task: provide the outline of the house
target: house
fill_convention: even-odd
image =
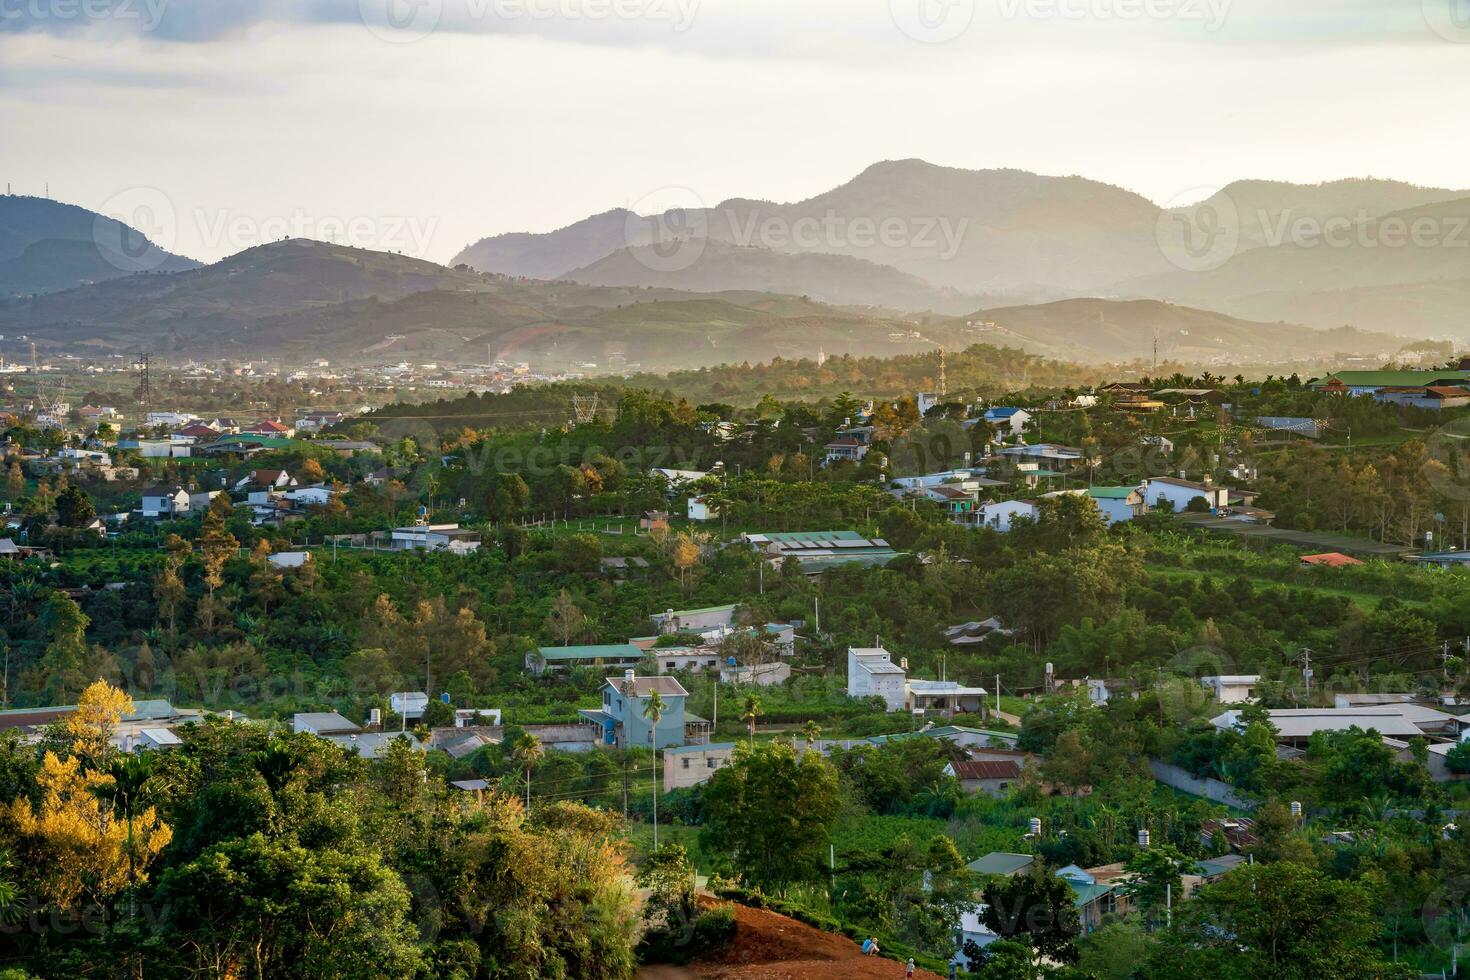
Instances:
[[[207,441],[216,438],[220,433],[216,430],[200,422],[194,422],[175,431],[170,435],[173,441],[191,444],[200,441]]]
[[[78,409],[78,413],[85,421],[98,422],[118,418],[119,414],[116,408],[109,406],[95,406],[87,405]]]
[[[1121,864],[1084,869],[1073,864],[1058,870],[1055,875],[1064,879],[1073,890],[1074,902],[1082,933],[1089,934],[1100,928],[1107,917],[1125,913],[1134,905],[1133,899],[1119,887],[1125,874]]]
[[[688,693],[676,679],[664,676],[639,677],[631,667],[620,677],[607,677],[602,688],[602,707],[598,709],[581,709],[578,715],[601,728],[601,744],[623,748],[634,746],[656,746],[659,750],[707,740],[708,724],[701,719],[686,718],[685,705]],[[662,697],[664,708],[655,733],[652,721],[644,713],[654,691]],[[704,738],[699,737],[699,728],[704,729]]]
[[[1029,869],[1036,859],[1034,855],[1003,852],[991,852],[971,862],[966,866],[973,874],[984,876],[1012,877]]]
[[[192,448],[189,444],[176,443],[169,439],[147,439],[129,438],[117,440],[117,450],[135,452],[141,457],[147,459],[192,458]]]
[[[409,527],[397,528],[391,532],[391,549],[404,551],[411,550],[433,551],[446,550],[456,554],[464,554],[478,550],[481,545],[481,533],[459,528],[458,524],[445,524],[437,525],[421,524]]]
[[[272,489],[284,489],[297,486],[297,482],[287,471],[278,469],[254,469],[236,483],[235,490],[243,490],[249,487]]]
[[[651,477],[660,478],[667,483],[671,493],[675,493],[687,485],[709,476],[709,472],[668,468],[655,468],[649,471]]]
[[[654,614],[651,618],[659,634],[664,635],[680,633],[700,633],[712,629],[731,629],[738,606],[734,604],[683,610],[669,609],[662,613]]]
[[[312,412],[295,421],[295,429],[299,432],[308,432],[315,433],[339,424],[347,418],[343,412]]]
[[[1038,443],[999,448],[996,454],[1005,458],[1034,460],[1065,468],[1071,468],[1085,459],[1082,449],[1050,443]]]
[[[669,514],[664,511],[648,511],[641,516],[639,522],[639,529],[644,531],[669,530]]]
[[[967,687],[953,681],[941,681],[917,679],[909,679],[905,686],[905,709],[917,713],[934,713],[947,716],[957,713],[984,713],[987,691],[981,687]]]
[[[1304,567],[1324,567],[1337,568],[1363,565],[1365,563],[1360,560],[1340,553],[1331,552],[1321,554],[1305,555],[1300,558],[1300,564]]]
[[[286,551],[271,554],[267,559],[270,565],[279,569],[298,569],[312,562],[312,554],[308,551]]]
[[[752,686],[777,686],[786,682],[791,677],[791,666],[787,663],[777,662],[749,665],[724,665],[720,671],[720,682],[730,684]]]
[[[177,748],[183,745],[182,739],[171,729],[160,727],[141,728],[136,736],[129,737],[122,749],[127,752],[156,751]]]
[[[663,752],[663,792],[684,788],[700,784],[712,778],[719,769],[729,764],[734,755],[736,744],[732,742],[696,744],[673,747]]]
[[[687,501],[687,516],[689,520],[703,522],[715,519],[719,516],[718,507],[705,495],[690,496]]]
[[[972,795],[980,793],[996,798],[1001,798],[1007,795],[1023,774],[1023,765],[1015,760],[963,760],[947,764],[943,773],[959,780],[963,791]]]
[[[1374,394],[1374,398],[1385,403],[1434,411],[1440,411],[1451,408],[1459,408],[1470,405],[1470,391],[1465,388],[1439,385],[1409,386],[1384,388]]]
[[[300,506],[327,506],[336,494],[328,487],[322,486],[312,486],[310,487],[300,487],[287,491],[286,497]]]
[[[189,492],[179,485],[168,486],[161,485],[145,488],[142,493],[142,499],[140,509],[141,515],[146,518],[166,519],[190,514],[191,509]]]
[[[940,484],[924,488],[921,492],[927,498],[939,503],[952,518],[962,518],[974,511],[978,503],[978,491],[951,484]]]
[[[847,695],[853,698],[882,697],[889,712],[899,711],[904,708],[906,696],[906,671],[903,667],[893,664],[890,653],[881,647],[867,648],[850,648],[848,650],[848,672]]]
[[[145,428],[179,428],[196,420],[193,415],[168,411],[151,411],[145,414],[144,423]]]
[[[717,647],[710,647],[675,647],[653,648],[646,652],[654,658],[656,670],[660,675],[680,671],[715,671],[721,666]]]
[[[1256,688],[1260,681],[1260,675],[1217,675],[1200,677],[1201,685],[1211,690],[1215,699],[1223,704],[1247,703],[1255,700]]]
[[[1151,508],[1168,505],[1176,512],[1187,511],[1191,502],[1197,500],[1203,501],[1205,508],[1212,511],[1227,507],[1229,492],[1227,488],[1215,486],[1211,478],[1207,476],[1198,483],[1181,478],[1167,477],[1146,478],[1140,488],[1140,492],[1147,506]]]
[[[825,446],[824,464],[828,464],[840,462],[851,462],[855,463],[862,460],[870,449],[869,445],[850,435],[843,435],[835,438]]]
[[[1094,502],[1109,526],[1129,521],[1145,513],[1146,507],[1143,496],[1136,487],[1089,487],[1086,492],[1088,497]]]
[[[298,733],[307,732],[321,736],[355,734],[361,730],[358,726],[336,712],[314,712],[312,713],[298,713],[293,716],[292,731]]]
[[[328,740],[366,759],[378,759],[386,756],[395,740],[404,739],[414,751],[421,751],[425,749],[415,736],[407,733],[391,732],[354,732],[326,736]]]
[[[1034,520],[1038,517],[1038,509],[1035,501],[1019,500],[1008,500],[997,502],[989,502],[978,508],[979,524],[1001,532],[1009,532],[1017,519],[1022,518]]]
[[[422,718],[430,699],[427,693],[421,692],[401,692],[391,694],[389,698],[389,708],[392,713],[400,716],[408,721],[415,721]]]
[[[552,671],[565,671],[577,667],[622,668],[637,667],[645,652],[634,644],[600,644],[596,645],[544,646],[526,657],[526,668],[536,677]]]
[[[1467,567],[1470,563],[1470,551],[1447,551],[1421,554],[1414,556],[1412,560],[1422,566],[1440,569],[1459,567]]]
[[[1269,720],[1276,730],[1276,742],[1296,748],[1305,748],[1312,735],[1321,732],[1345,732],[1352,728],[1375,731],[1381,736],[1398,739],[1410,739],[1424,734],[1420,727],[1404,715],[1401,705],[1344,708],[1273,709],[1268,712]],[[1231,709],[1211,719],[1211,724],[1222,730],[1244,728],[1239,710]]]
[[[1012,407],[997,407],[988,408],[982,415],[983,420],[990,425],[1001,439],[1008,435],[1015,437],[1020,436],[1024,429],[1032,420],[1031,414],[1023,409]]]
[[[290,439],[295,435],[295,429],[275,420],[265,419],[254,424],[240,428],[239,435],[255,435]]]
[[[639,556],[611,557],[600,559],[599,566],[602,573],[618,580],[624,580],[638,573],[646,571],[650,566],[648,560]]]

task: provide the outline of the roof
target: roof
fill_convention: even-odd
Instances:
[[[395,739],[403,738],[407,740],[412,748],[421,751],[422,747],[415,736],[394,732],[365,732],[356,734],[329,735],[328,740],[350,750],[355,751],[364,758],[373,759],[385,753]]]
[[[724,605],[672,611],[673,617],[683,617],[713,613],[723,613],[728,612],[733,613],[739,604],[728,604]],[[655,620],[666,617],[671,614],[666,611],[654,614],[651,618]]]
[[[654,676],[652,677],[635,677],[632,681],[634,690],[631,696],[641,699],[648,697],[656,689],[661,696],[687,696],[687,692],[676,678],[665,676]],[[625,693],[625,686],[628,682],[626,677],[609,677],[604,680],[621,693]]]
[[[966,780],[1016,779],[1022,775],[1022,768],[1017,762],[1006,760],[967,760],[952,763],[957,779]]]
[[[144,489],[141,494],[143,496],[176,496],[181,493],[187,494],[187,492],[182,486],[176,485],[154,485]]]
[[[337,712],[310,712],[308,713],[298,713],[293,716],[293,725],[306,727],[319,732],[356,731],[359,727]]]
[[[1341,371],[1309,383],[1309,387],[1318,387],[1336,383],[1350,387],[1426,387],[1440,381],[1464,381],[1470,378],[1470,372],[1459,371],[1403,370],[1381,370],[1377,371]]]
[[[1008,418],[1024,410],[1013,407],[993,407],[985,411],[984,416],[987,418]]]
[[[156,744],[162,746],[174,746],[183,744],[178,735],[166,728],[146,728],[141,730],[140,734]]]
[[[979,874],[1011,875],[1030,866],[1036,860],[1034,855],[1005,852],[992,852],[967,864],[969,871]]]
[[[719,743],[695,744],[690,744],[661,750],[666,756],[671,755],[695,754],[707,752],[714,752],[733,751],[738,743],[730,742],[717,742]]]
[[[631,643],[618,644],[579,645],[558,647],[552,646],[539,647],[538,652],[543,659],[550,662],[585,660],[637,661],[642,657],[643,651]]]
[[[1423,733],[1403,712],[1400,706],[1377,707],[1282,709],[1275,709],[1268,712],[1271,722],[1282,738],[1306,738],[1319,731],[1345,731],[1353,727],[1377,731],[1380,735],[1414,737]],[[1239,723],[1239,712],[1231,709],[1210,720],[1218,728],[1236,727]]]
[[[1336,567],[1356,566],[1364,564],[1361,560],[1339,553],[1331,552],[1326,553],[1302,556],[1300,560],[1303,564]]]
[[[1224,874],[1247,861],[1245,856],[1237,854],[1229,854],[1199,861],[1196,866],[1199,874],[1205,877],[1214,877]]]
[[[1238,685],[1248,685],[1258,683],[1262,677],[1258,674],[1250,675],[1211,675],[1202,677],[1201,681],[1205,683],[1212,682],[1225,686]]]
[[[1144,479],[1147,484],[1162,484],[1207,492],[1211,492],[1220,488],[1213,485],[1208,486],[1202,483],[1171,477],[1151,477]]]
[[[1087,494],[1091,497],[1099,499],[1116,499],[1125,500],[1137,492],[1137,487],[1088,487]]]
[[[461,780],[451,781],[450,785],[458,789],[471,792],[489,790],[489,784],[487,780],[481,779],[470,779],[466,780]]]

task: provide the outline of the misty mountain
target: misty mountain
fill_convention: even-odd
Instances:
[[[142,273],[183,271],[200,267],[195,261],[165,252],[135,228],[83,208],[42,198],[3,194],[0,198],[0,297],[52,292]]]
[[[1288,323],[1253,322],[1214,312],[1149,300],[1123,301],[1076,299],[1046,304],[981,310],[963,319],[974,331],[972,341],[1022,348],[1030,352],[1081,362],[1151,360],[1156,338],[1158,359],[1200,365],[1219,365],[1233,362],[1282,363],[1298,359],[1317,359],[1345,353],[1390,355],[1403,346],[1403,338],[1351,329],[1317,330]]]
[[[481,271],[541,279],[559,279],[568,271],[592,264],[629,244],[626,233],[629,221],[638,219],[631,211],[614,209],[546,234],[514,233],[485,238],[463,250],[449,264],[453,266],[464,264]]]

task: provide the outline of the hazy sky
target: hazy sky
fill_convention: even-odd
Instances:
[[[965,168],[1015,167],[1115,182],[1164,203],[1199,197],[1237,177],[1307,181],[1367,175],[1469,187],[1470,0],[1116,0],[0,0],[0,178],[20,193],[39,193],[140,221],[164,246],[207,261],[289,233],[401,250],[443,261],[480,236],[515,230],[546,231],[606,208],[736,196],[795,201],[842,183],[876,160],[913,157]]]

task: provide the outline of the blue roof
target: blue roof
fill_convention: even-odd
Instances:
[[[1008,418],[1022,410],[1014,407],[994,407],[986,410],[985,415],[986,418]]]

